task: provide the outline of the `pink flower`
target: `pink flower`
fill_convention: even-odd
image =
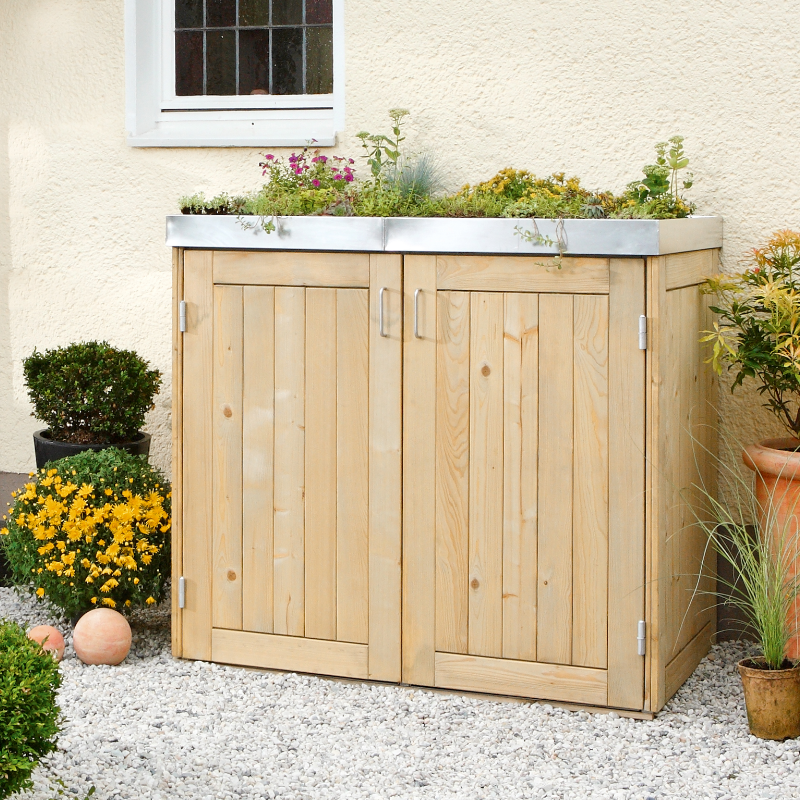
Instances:
[[[320,182],[318,179],[314,179],[313,181],[312,179],[312,184],[314,187],[318,187],[320,186]]]
[[[266,160],[269,161],[274,159],[274,155],[272,154],[266,154],[265,157]]]
[[[320,155],[317,160],[319,160],[322,164],[326,163],[328,159],[326,156],[322,155]]]
[[[339,173],[337,173],[333,175],[333,179],[336,180],[341,180],[343,176]]]

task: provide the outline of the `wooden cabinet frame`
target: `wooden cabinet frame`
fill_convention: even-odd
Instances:
[[[549,257],[414,255],[186,250],[174,249],[173,422],[173,584],[185,578],[185,608],[173,591],[173,653],[186,658],[528,697],[649,712],[659,711],[707,651],[715,630],[711,598],[690,593],[684,572],[698,561],[700,540],[677,508],[678,489],[698,480],[689,429],[713,452],[713,375],[703,362],[696,332],[708,325],[706,304],[696,285],[716,268],[717,250],[641,259],[573,258],[558,266]],[[241,304],[272,291],[284,297],[304,296],[304,341],[320,341],[320,350],[273,350],[290,371],[304,354],[303,390],[324,398],[337,351],[348,352],[348,336],[324,340],[337,290],[369,291],[368,631],[365,642],[335,640],[336,614],[330,606],[332,542],[313,533],[335,524],[337,486],[324,455],[304,458],[302,495],[293,494],[310,533],[299,544],[321,554],[303,565],[306,583],[320,588],[311,624],[272,629],[246,601],[237,585],[242,574],[258,575],[276,554],[247,539],[248,519],[263,520],[279,500],[261,490],[268,483],[283,498],[280,474],[261,475],[259,486],[248,486],[255,463],[238,449],[249,396],[276,391],[274,385],[256,385],[243,367],[253,324],[275,331],[276,319],[241,322]],[[476,348],[486,346],[486,381],[476,372],[464,399],[475,418],[487,407],[506,409],[471,434],[469,471],[481,463],[501,464],[505,475],[473,473],[467,511],[475,524],[474,557],[483,559],[466,606],[475,621],[466,650],[437,644],[437,513],[437,437],[447,412],[437,385],[449,368],[440,345],[442,304],[470,295]],[[567,523],[578,526],[569,568],[576,580],[593,582],[592,565],[608,558],[607,583],[586,589],[588,598],[607,598],[607,623],[592,602],[572,607],[569,623],[571,662],[558,639],[538,638],[526,621],[539,605],[548,619],[561,613],[563,603],[547,609],[547,592],[537,598],[523,578],[537,567],[536,548],[555,546]],[[580,414],[566,427],[559,405],[595,392],[579,359],[603,362],[608,422]],[[530,481],[521,477],[519,414],[531,414],[530,403],[536,404],[536,436],[552,456]],[[584,434],[602,425],[608,462],[606,484],[579,494],[593,467]],[[521,401],[493,380],[495,364],[513,385],[534,379],[536,396]],[[308,436],[319,442],[334,411],[324,404],[313,411]],[[597,313],[608,329],[599,340],[595,320],[588,357],[574,339]],[[607,513],[607,528],[583,542],[580,520]],[[540,378],[575,357],[572,385]],[[534,482],[540,487],[532,517],[514,513]],[[647,622],[647,652],[643,658],[635,649],[638,620]],[[648,349],[638,349],[638,315],[648,318]],[[481,339],[481,320],[502,319],[504,328]],[[387,335],[380,335],[379,293],[385,286]],[[472,598],[501,588],[502,607]],[[576,505],[559,500],[568,474]],[[178,304],[186,301],[186,334],[178,330]],[[703,454],[697,462],[707,486],[714,480]],[[507,460],[491,461],[497,446],[508,451]],[[304,438],[310,416],[290,434]],[[285,537],[299,531],[289,514]],[[498,546],[498,518],[508,541]],[[605,555],[595,550],[605,535],[609,546]],[[522,530],[535,525],[538,545]],[[290,438],[280,452],[297,452]],[[232,320],[215,329],[213,318]],[[241,530],[242,540],[221,534]],[[592,642],[595,629],[608,639]],[[291,324],[291,305],[281,318]],[[228,386],[239,400],[229,402]]]

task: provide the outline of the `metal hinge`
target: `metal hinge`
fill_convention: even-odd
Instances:
[[[181,333],[186,332],[186,301],[179,301],[179,330]]]
[[[639,320],[638,334],[639,336],[639,350],[647,350],[647,319],[646,315],[640,315]]]
[[[637,637],[638,655],[643,657],[646,653],[646,623],[643,619],[638,622],[637,633]]]
[[[178,605],[180,609],[185,608],[185,579],[182,575],[178,581]]]

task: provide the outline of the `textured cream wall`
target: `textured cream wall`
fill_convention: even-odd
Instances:
[[[691,194],[701,211],[725,217],[724,265],[734,269],[746,250],[778,227],[800,226],[800,106],[795,102],[800,66],[795,34],[800,28],[800,4],[746,0],[668,4],[654,1],[478,0],[346,0],[347,129],[340,150],[355,153],[356,131],[384,129],[388,107],[405,106],[415,113],[408,130],[412,149],[431,149],[440,157],[452,188],[511,164],[544,174],[557,169],[582,176],[586,185],[621,189],[651,157],[653,143],[676,133],[684,134],[697,180]],[[257,151],[241,149],[131,149],[124,142],[123,0],[0,0],[0,453],[0,471],[32,467],[31,420],[22,378],[21,359],[33,350],[96,337],[136,350],[165,372],[165,386],[148,421],[158,464],[168,465],[170,368],[170,254],[164,246],[164,216],[176,210],[176,198],[185,192],[247,189],[258,186]],[[777,429],[752,397],[722,397],[724,427],[746,442]]]

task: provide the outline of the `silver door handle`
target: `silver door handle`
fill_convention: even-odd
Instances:
[[[382,287],[379,291],[379,333],[381,337],[387,337],[388,335],[384,328],[384,306],[383,297],[387,287]]]
[[[419,317],[418,312],[418,300],[419,296],[422,291],[422,288],[416,288],[414,295],[414,324],[413,329],[415,338],[421,339],[422,337],[419,332],[418,321]]]

